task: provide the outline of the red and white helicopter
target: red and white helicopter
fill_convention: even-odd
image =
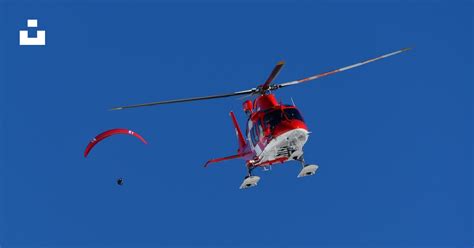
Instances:
[[[279,84],[272,84],[273,81],[283,67],[284,62],[280,62],[276,65],[266,81],[255,88],[226,94],[180,99],[125,106],[113,108],[112,110],[120,110],[139,107],[204,100],[229,97],[242,95],[255,96],[254,101],[246,100],[243,104],[243,109],[248,117],[246,128],[245,136],[243,135],[233,112],[230,112],[231,119],[235,127],[235,131],[238,139],[239,147],[236,155],[213,159],[206,162],[204,166],[221,161],[239,158],[246,160],[247,175],[239,189],[244,189],[256,186],[260,179],[260,177],[252,175],[252,171],[258,167],[264,167],[293,160],[299,161],[303,167],[298,176],[299,177],[314,175],[319,166],[311,164],[306,164],[303,157],[303,147],[308,140],[309,132],[307,127],[298,109],[293,105],[280,104],[276,99],[272,92],[284,87],[300,84],[360,66],[391,56],[404,52],[411,48],[405,48],[400,50],[345,67],[302,79]]]

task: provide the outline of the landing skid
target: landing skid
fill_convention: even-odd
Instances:
[[[309,176],[314,175],[319,167],[318,165],[305,165],[298,175],[297,177],[299,178]]]
[[[240,187],[240,189],[246,189],[257,186],[258,183],[260,179],[260,177],[256,176],[248,176],[250,177],[246,177]]]
[[[297,159],[296,160],[300,162],[303,168],[302,169],[298,175],[297,178],[305,177],[314,175],[319,167],[318,165],[306,164],[303,156],[301,156]]]
[[[319,167],[318,165],[310,164],[305,164],[303,157],[302,156],[296,161],[300,161],[303,167],[297,177],[299,178],[304,177],[311,176],[315,174]],[[260,181],[260,177],[258,176],[252,176],[251,171],[256,167],[248,167],[248,175],[244,180],[240,186],[239,188],[242,189],[246,189],[251,188],[257,186],[258,182]],[[267,168],[263,166],[264,170]]]

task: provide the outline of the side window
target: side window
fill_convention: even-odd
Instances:
[[[250,131],[251,139],[254,146],[257,144],[257,138],[256,134],[255,130],[256,132],[256,128],[254,125]]]
[[[252,130],[252,123],[249,119],[247,128],[246,133],[247,139],[250,141],[252,141],[252,134],[251,136]]]
[[[248,136],[250,141],[252,142],[253,146],[256,146],[259,141],[260,141],[260,136],[261,138],[264,134],[263,132],[262,121],[261,119],[257,119],[259,120],[255,123],[253,123],[249,122]]]
[[[255,131],[254,129],[255,133],[255,137],[257,143],[259,140],[259,131],[258,124],[256,124],[255,128],[254,126]]]
[[[258,135],[259,139],[264,136],[263,127],[262,121],[260,118],[257,123]]]

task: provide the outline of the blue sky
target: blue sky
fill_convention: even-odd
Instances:
[[[473,91],[473,1],[388,1],[384,3],[345,1],[310,3],[279,2],[243,3],[124,1],[82,2],[76,1],[3,1],[0,5],[1,44],[0,77],[1,114],[0,165],[0,243],[3,247],[185,247],[193,246],[242,247],[473,247],[472,121]],[[275,166],[271,172],[256,172],[262,178],[258,187],[247,191],[237,190],[245,174],[244,161],[234,160],[203,169],[206,159],[234,154],[237,144],[228,111],[234,110],[242,126],[245,120],[239,99],[226,99],[113,112],[106,109],[119,105],[229,92],[253,87],[265,80],[276,62],[283,59],[288,62],[276,81],[285,82],[344,66],[412,45],[414,50],[369,65],[309,83],[278,91],[276,96],[284,102],[296,101],[312,133],[305,149],[307,161],[321,165],[317,175],[310,178],[296,179],[300,166],[296,162]],[[86,160],[81,155],[89,140],[99,132],[117,127],[134,129],[150,142],[147,146],[130,137],[114,137],[97,146]],[[17,30],[24,29],[28,18],[38,18],[40,27],[47,30],[47,45],[43,47],[19,47]],[[117,177],[125,177],[123,188],[114,184]]]

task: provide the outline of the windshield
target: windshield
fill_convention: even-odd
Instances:
[[[299,112],[296,108],[287,108],[282,111],[281,109],[274,110],[269,112],[265,114],[264,119],[264,121],[265,125],[269,127],[273,130],[276,125],[278,125],[281,121],[286,120],[292,120],[294,119],[298,120],[303,121],[303,119]]]
[[[295,108],[286,108],[288,109],[284,109],[284,113],[286,114],[287,118],[291,120],[295,119],[297,120],[304,121],[301,115],[297,109]]]

